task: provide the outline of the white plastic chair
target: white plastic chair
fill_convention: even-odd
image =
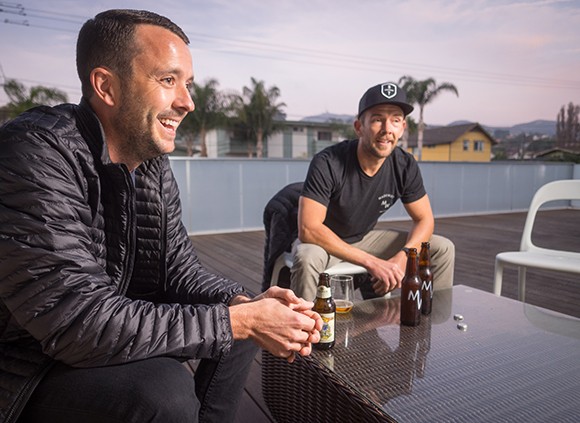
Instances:
[[[350,275],[367,273],[366,268],[344,261],[342,261],[324,270],[330,275],[343,274]],[[278,285],[278,280],[281,270],[285,267],[291,270],[293,263],[293,255],[289,252],[285,252],[277,258],[273,268],[271,283],[272,286]]]
[[[520,302],[525,300],[525,288],[526,268],[528,267],[567,272],[580,274],[580,253],[576,252],[564,251],[539,247],[534,244],[531,237],[535,219],[538,210],[542,204],[552,201],[563,200],[580,200],[580,180],[561,180],[548,183],[539,188],[532,199],[523,230],[520,251],[498,253],[495,260],[494,294],[501,295],[503,270],[505,264],[518,266],[518,289]]]
[[[340,261],[340,262],[324,270],[324,272],[330,275],[353,275],[367,273],[367,271],[364,267],[344,261]],[[271,282],[271,286],[274,286],[278,285],[278,280],[281,270],[285,267],[291,270],[293,263],[293,255],[289,252],[285,252],[278,257],[274,265]],[[390,298],[393,294],[389,292],[384,295],[384,298]]]

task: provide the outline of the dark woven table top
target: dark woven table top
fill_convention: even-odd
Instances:
[[[399,298],[358,301],[350,315],[337,317],[337,343],[330,353],[315,351],[311,357],[301,360],[307,370],[302,370],[301,380],[317,376],[348,392],[347,398],[358,397],[357,401],[383,413],[385,421],[416,422],[580,422],[580,320],[464,286],[456,286],[451,290],[435,292],[432,315],[423,318],[419,327],[400,327],[399,320]],[[294,372],[299,366],[288,365],[285,371]],[[458,322],[467,325],[467,330],[458,329]],[[461,322],[453,318],[458,314],[464,317]],[[280,362],[274,361],[275,366],[283,366]],[[331,421],[341,420],[335,416]]]

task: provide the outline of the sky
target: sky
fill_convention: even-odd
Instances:
[[[493,126],[509,126],[541,119],[555,120],[561,107],[569,103],[580,104],[580,1],[539,0],[525,1],[498,0],[432,1],[350,0],[137,0],[71,0],[22,0],[18,2],[0,0],[0,85],[6,79],[16,79],[28,86],[41,85],[64,90],[73,104],[80,100],[80,86],[75,67],[76,36],[83,23],[101,11],[113,8],[134,8],[150,10],[168,17],[189,35],[196,82],[202,83],[211,78],[217,79],[221,90],[241,92],[244,86],[251,86],[251,77],[279,88],[287,119],[296,120],[323,113],[355,115],[360,98],[367,88],[382,82],[396,82],[405,74],[421,81],[432,77],[438,84],[448,82],[456,85],[459,95],[444,91],[424,109],[426,124],[443,125],[462,120]],[[0,89],[0,105],[8,103],[7,95]],[[411,116],[418,119],[417,110]]]

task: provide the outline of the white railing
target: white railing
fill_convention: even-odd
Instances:
[[[274,194],[287,184],[304,180],[309,164],[309,160],[257,159],[203,159],[172,157],[171,162],[180,188],[183,211],[183,220],[190,234],[234,232],[263,229],[262,217],[265,205]],[[421,162],[420,166],[424,181],[436,217],[499,213],[527,210],[533,194],[542,184],[559,179],[580,179],[580,166],[569,163],[531,162],[507,162],[472,163]],[[399,201],[383,216],[382,221],[408,219]]]

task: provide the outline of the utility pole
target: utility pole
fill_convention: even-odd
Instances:
[[[7,81],[7,79],[2,66],[0,62],[0,98],[2,97],[4,89],[4,87]],[[0,121],[2,121],[2,117],[0,117]],[[0,102],[0,107],[2,107],[1,104]]]
[[[522,139],[520,143],[520,160],[524,160],[525,156],[526,143],[527,139],[527,134],[525,133],[522,134]]]

